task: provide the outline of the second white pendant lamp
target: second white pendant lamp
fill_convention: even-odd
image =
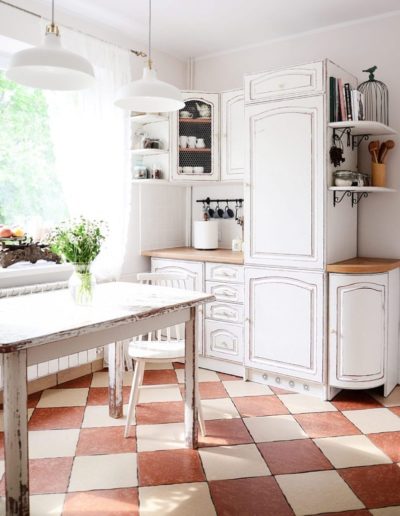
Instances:
[[[155,71],[152,66],[151,49],[151,0],[149,0],[149,27],[148,58],[147,65],[144,69],[142,79],[130,83],[122,87],[118,92],[114,104],[119,107],[132,111],[150,113],[177,111],[184,107],[184,104],[181,92],[174,86],[166,82],[159,80]]]
[[[95,81],[94,71],[92,66],[85,58],[62,47],[58,26],[54,22],[54,0],[52,0],[52,23],[46,27],[46,34],[41,45],[18,52],[12,56],[9,68],[6,73],[7,78],[23,85],[41,89],[56,90],[78,90],[85,89],[93,85]]]

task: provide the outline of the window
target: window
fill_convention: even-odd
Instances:
[[[6,79],[4,72],[0,70],[0,223],[11,225],[20,225],[28,230],[35,224],[49,226],[67,217],[68,213],[60,181],[55,172],[55,154],[50,129],[48,106],[44,92],[19,85]]]

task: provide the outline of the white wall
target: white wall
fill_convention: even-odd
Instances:
[[[377,78],[386,83],[389,88],[390,101],[390,125],[400,132],[400,68],[397,63],[400,45],[400,15],[382,17],[356,24],[332,27],[331,29],[307,34],[291,39],[276,41],[260,46],[195,60],[195,88],[200,90],[219,91],[241,87],[243,76],[246,72],[256,72],[325,58],[329,58],[358,77],[362,81],[368,77],[360,71],[374,64],[378,65]],[[393,194],[374,194],[360,202],[359,233],[359,255],[382,257],[400,257],[400,192]],[[400,140],[396,137],[397,146],[388,160],[388,186],[400,189]]]

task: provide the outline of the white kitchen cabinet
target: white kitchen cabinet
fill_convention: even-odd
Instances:
[[[397,361],[399,317],[398,308],[398,281],[399,273],[397,269],[389,273],[367,274],[329,274],[329,385],[342,388],[370,388],[385,384],[385,391],[390,392],[397,382]],[[390,303],[395,303],[396,311],[391,310]]]
[[[207,319],[205,322],[205,348],[206,356],[209,357],[241,363],[243,362],[243,331],[242,326],[233,324],[225,323]]]
[[[273,266],[306,269],[322,269],[324,265],[324,169],[325,162],[324,147],[324,96],[315,96],[246,106],[245,123],[249,131],[247,137],[247,166],[245,182],[245,264]]]
[[[318,93],[322,93],[324,89],[324,72],[323,61],[289,67],[279,70],[250,74],[246,75],[244,79],[245,83],[245,103],[251,103],[263,102],[272,100],[298,96],[314,95]]]
[[[244,283],[244,271],[243,266],[239,265],[235,265],[220,263],[216,263],[206,262],[206,280],[213,281],[231,282],[240,283]]]
[[[193,91],[182,92],[185,105],[179,112],[172,114],[171,119],[171,161],[172,181],[202,181],[219,180],[220,176],[219,153],[219,142],[220,138],[219,129],[220,120],[219,101],[220,95],[216,93],[209,93]]]
[[[221,94],[221,181],[242,181],[244,176],[245,161],[244,157],[245,151],[245,136],[244,113],[244,94],[243,90],[226,91]]]
[[[245,308],[246,323],[245,328],[245,363],[246,367],[262,370],[317,382],[323,382],[323,328],[325,316],[324,301],[324,273],[302,272],[257,268],[245,268],[246,301]]]
[[[152,258],[151,262],[152,266],[152,272],[169,273],[179,273],[188,275],[187,286],[188,290],[203,291],[204,278],[203,263],[199,262],[167,259]],[[199,306],[197,310],[198,314],[196,328],[196,338],[197,338],[199,354],[203,355],[203,306]]]
[[[231,303],[244,303],[244,290],[243,285],[231,283],[220,283],[208,281],[206,283],[206,292],[211,294],[215,296],[217,301],[225,301]]]

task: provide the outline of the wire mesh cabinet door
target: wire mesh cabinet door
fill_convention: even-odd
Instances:
[[[185,106],[171,118],[171,167],[173,180],[194,181],[200,181],[219,180],[220,175],[219,156],[219,94],[198,92],[183,92]]]

